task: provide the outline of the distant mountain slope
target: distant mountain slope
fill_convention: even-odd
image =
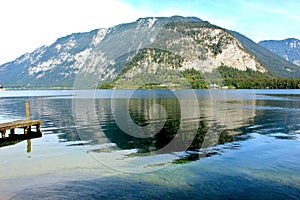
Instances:
[[[7,86],[29,86],[34,87],[73,86],[78,74],[83,72],[103,81],[112,80],[126,73],[149,72],[158,73],[159,69],[157,66],[164,66],[164,70],[174,70],[180,71],[191,68],[201,71],[210,71],[224,65],[240,70],[251,69],[255,71],[270,72],[275,75],[287,77],[300,77],[300,72],[298,67],[288,62],[242,35],[236,32],[227,30],[203,21],[195,17],[188,17],[175,16],[171,17],[157,17],[141,18],[134,22],[123,24],[107,29],[99,29],[84,33],[75,33],[59,39],[52,45],[41,47],[31,53],[27,53],[13,61],[0,66],[0,84]],[[103,72],[103,62],[105,56],[109,58],[109,66]],[[143,47],[142,43],[149,46],[148,50]]]
[[[257,58],[262,65],[266,67],[269,71],[278,76],[283,77],[300,77],[300,70],[297,66],[286,61],[276,54],[265,48],[260,45],[257,44],[248,38],[235,31],[232,31],[232,35],[233,34],[241,41],[245,48]]]
[[[282,57],[288,61],[299,66],[300,66],[300,40],[293,38],[288,38],[290,39],[280,40],[267,40],[259,42],[258,44],[268,49],[273,52]]]

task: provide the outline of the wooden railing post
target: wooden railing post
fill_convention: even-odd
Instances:
[[[26,119],[29,120],[30,120],[30,111],[29,106],[29,102],[28,99],[25,103],[26,115]]]

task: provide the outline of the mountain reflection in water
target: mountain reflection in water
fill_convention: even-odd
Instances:
[[[1,194],[6,199],[40,199],[51,196],[51,200],[69,197],[95,199],[112,197],[137,199],[141,197],[166,198],[186,198],[195,199],[204,198],[241,199],[262,197],[266,199],[284,198],[299,199],[299,168],[300,98],[298,90],[225,90],[226,98],[212,94],[214,91],[196,90],[197,101],[193,101],[189,96],[191,91],[142,90],[135,92],[129,100],[121,95],[111,99],[111,91],[96,91],[94,98],[80,98],[71,95],[63,97],[64,91],[55,91],[53,96],[42,96],[36,91],[27,92],[32,96],[21,95],[15,91],[16,97],[0,97],[0,121],[15,120],[25,116],[24,101],[30,99],[32,118],[43,120],[42,130],[44,137],[0,148],[1,158],[6,164],[1,166],[3,184]],[[123,124],[129,124],[131,120],[142,130],[146,130],[143,135],[133,126],[123,128],[116,116],[121,116]],[[122,118],[127,111],[130,118]],[[128,175],[119,172],[133,172]],[[153,172],[134,174],[139,172]]]
[[[93,152],[110,152],[118,150],[127,150],[134,149],[138,150],[127,156],[148,156],[152,154],[171,153],[185,151],[182,159],[195,160],[205,156],[209,156],[219,153],[211,150],[207,151],[203,149],[213,146],[247,138],[248,137],[236,137],[241,134],[244,127],[253,123],[255,115],[254,109],[243,109],[242,105],[255,105],[255,100],[239,100],[234,102],[232,106],[225,102],[224,96],[219,99],[212,99],[208,91],[205,93],[198,93],[197,105],[189,98],[178,98],[172,91],[164,90],[162,95],[156,94],[156,91],[147,91],[139,91],[130,98],[130,100],[122,98],[110,99],[75,99],[75,104],[81,108],[84,104],[84,109],[77,111],[76,120],[77,132],[80,140],[87,142],[91,145],[89,150]],[[138,131],[129,126],[130,135],[122,129],[116,122],[116,115],[128,111],[130,116],[129,120],[133,120],[135,124],[146,129],[153,136],[144,138],[135,136],[131,134]],[[68,134],[66,130],[66,134],[59,136],[67,141],[74,140],[78,140],[71,131]],[[184,109],[188,109],[188,115],[182,118],[182,105],[184,105]],[[122,119],[124,124],[129,124],[126,118]],[[235,149],[237,144],[232,144]],[[105,144],[115,144],[113,145],[103,145]],[[199,110],[194,109],[198,106]]]
[[[236,137],[243,132],[243,127],[252,124],[255,116],[255,109],[244,109],[242,105],[255,106],[255,100],[234,100],[226,102],[221,91],[218,99],[213,99],[209,91],[197,93],[197,105],[188,98],[191,91],[181,91],[181,98],[175,95],[173,91],[167,90],[140,90],[133,94],[130,100],[123,98],[117,98],[113,99],[106,97],[81,99],[81,98],[66,97],[62,98],[52,97],[40,98],[30,97],[30,102],[32,105],[32,115],[36,118],[43,119],[43,134],[60,133],[59,137],[60,141],[72,141],[77,143],[72,145],[89,145],[88,149],[93,152],[111,152],[117,150],[127,150],[134,149],[138,150],[128,156],[146,156],[150,153],[170,153],[184,151],[182,162],[196,160],[203,156],[209,156],[220,153],[219,150],[204,151],[202,147],[208,147],[244,139],[248,137]],[[144,138],[134,136],[123,131],[116,122],[114,115],[129,111],[130,119],[137,125],[143,128],[151,125],[150,129],[146,129],[153,136]],[[6,105],[17,107],[23,101],[14,99],[15,103]],[[182,104],[187,110],[188,115],[182,119]],[[22,116],[24,111],[19,109],[14,110],[16,116]],[[236,144],[232,144],[234,149],[238,146]],[[199,110],[195,109],[195,105],[199,107]],[[131,129],[131,133],[137,130]],[[1,105],[5,108],[5,103]],[[204,138],[206,142],[203,144]]]

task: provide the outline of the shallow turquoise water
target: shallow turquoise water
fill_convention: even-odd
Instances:
[[[300,92],[296,90],[230,90],[194,91],[186,90],[172,91],[160,90],[108,91],[83,91],[79,93],[72,91],[2,91],[0,95],[0,122],[25,118],[24,100],[30,100],[31,118],[43,119],[43,137],[0,148],[1,165],[0,170],[0,197],[6,199],[170,199],[178,199],[182,198],[201,199],[300,199]],[[128,101],[126,97],[128,93],[133,94]],[[133,126],[122,127],[129,124]]]

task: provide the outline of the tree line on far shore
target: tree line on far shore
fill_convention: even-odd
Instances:
[[[240,71],[240,70],[225,66],[221,66],[209,73],[202,73],[195,69],[187,69],[181,72],[182,75],[189,83],[192,89],[206,89],[214,87],[222,88],[237,89],[300,89],[300,78],[286,78],[278,77],[270,73],[264,73],[248,69],[245,71]],[[99,89],[114,89],[114,82],[105,82],[99,85]],[[162,88],[158,85],[154,85],[149,88]],[[147,88],[149,87],[147,84]]]

